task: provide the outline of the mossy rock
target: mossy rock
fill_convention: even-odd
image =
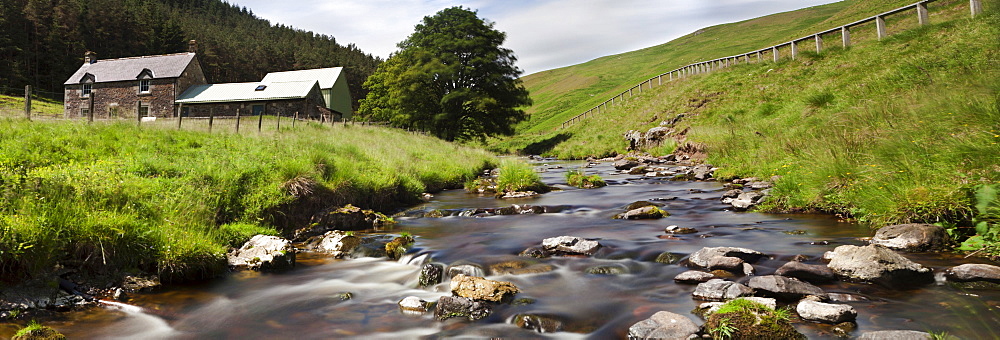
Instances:
[[[11,339],[14,340],[62,340],[67,338],[64,335],[47,326],[43,326],[33,321],[16,333]]]
[[[762,340],[773,339],[806,339],[806,337],[795,329],[790,322],[791,313],[786,310],[776,310],[759,303],[744,299],[735,299],[725,304],[709,317],[703,329],[715,339],[758,339]]]
[[[406,252],[409,246],[413,244],[414,240],[412,236],[407,235],[403,235],[393,239],[392,241],[388,242],[385,246],[386,255],[393,260],[397,260],[403,256]]]

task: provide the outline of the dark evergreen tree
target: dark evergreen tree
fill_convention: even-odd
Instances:
[[[525,119],[526,115],[522,108],[531,104],[529,97],[519,78],[522,71],[515,66],[516,58],[511,50],[502,47],[506,34],[493,28],[493,24],[478,17],[476,12],[462,7],[452,7],[425,18],[415,28],[415,32],[398,45],[400,50],[379,67],[364,85],[370,91],[361,104],[361,113],[378,120],[388,121],[397,126],[428,131],[445,140],[466,140],[495,135],[511,135],[514,124]]]

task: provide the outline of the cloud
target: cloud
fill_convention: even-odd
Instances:
[[[519,66],[529,73],[581,63],[600,57],[644,48],[664,43],[704,27],[749,19],[769,14],[829,3],[835,0],[507,0],[300,0],[291,5],[286,2],[267,0],[229,0],[235,4],[252,9],[255,14],[271,21],[322,34],[333,35],[341,45],[353,43],[365,52],[384,57],[396,50],[396,44],[406,38],[423,17],[452,6],[462,6],[478,10],[479,16],[495,23],[496,28],[507,33],[506,47],[512,49],[519,58]]]

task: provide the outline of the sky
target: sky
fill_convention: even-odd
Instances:
[[[422,19],[446,8],[460,6],[478,11],[479,17],[494,23],[495,28],[508,34],[503,46],[513,50],[518,59],[518,66],[528,74],[581,63],[597,58],[636,50],[661,44],[708,26],[750,19],[766,15],[835,2],[838,0],[303,0],[287,1],[265,0],[225,0],[232,4],[248,8],[259,17],[304,30],[334,36],[341,45],[353,43],[364,52],[385,58],[397,50],[396,44],[405,39]]]

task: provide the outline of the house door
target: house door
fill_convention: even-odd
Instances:
[[[253,105],[252,108],[252,115],[262,115],[264,112],[264,105]]]

